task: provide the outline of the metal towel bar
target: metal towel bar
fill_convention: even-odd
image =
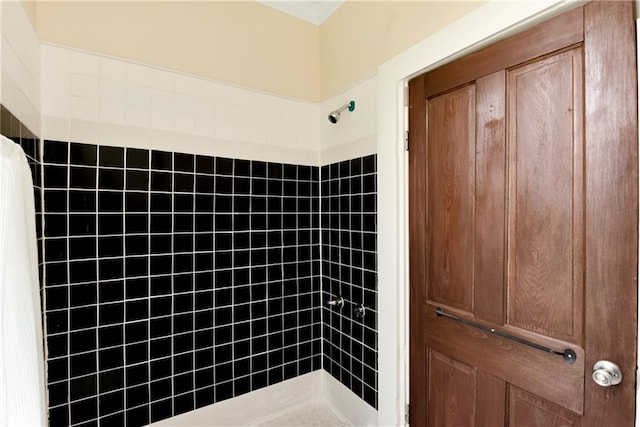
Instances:
[[[567,363],[572,364],[577,360],[577,354],[571,349],[566,349],[563,351],[558,351],[532,342],[492,328],[470,321],[448,313],[444,312],[442,308],[438,307],[434,311],[438,317],[444,317],[484,331],[528,346],[549,353],[562,356]]]

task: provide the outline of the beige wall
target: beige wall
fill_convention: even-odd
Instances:
[[[33,28],[35,29],[36,25],[37,2],[34,0],[22,0],[22,5],[24,6],[25,12]]]
[[[374,73],[378,66],[428,36],[484,4],[485,0],[406,1],[402,0],[371,1],[349,0],[319,27],[249,0],[207,1],[59,1],[41,0],[37,1],[23,0],[28,14],[36,23],[38,35],[42,41],[58,44],[165,68],[278,95],[315,102],[323,101]]]
[[[324,100],[375,72],[378,66],[433,33],[483,5],[487,1],[461,1],[455,0],[433,1],[369,1],[347,0],[320,28],[321,95]]]
[[[37,32],[41,40],[200,76],[215,80],[304,100],[319,101],[319,27],[279,12],[253,1],[173,1],[169,2],[69,1],[41,1],[37,7]]]

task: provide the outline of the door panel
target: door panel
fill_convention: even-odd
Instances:
[[[583,412],[583,397],[585,360],[582,348],[549,340],[536,339],[536,343],[545,344],[557,349],[572,348],[577,355],[575,364],[568,364],[560,355],[554,355],[538,350],[445,318],[439,317],[434,312],[436,306],[430,303],[425,305],[424,321],[425,325],[425,348],[442,353],[464,364],[478,368],[481,372],[491,375],[527,390],[538,396],[579,413]],[[429,375],[433,372],[429,366]]]
[[[428,139],[442,141],[442,144],[428,144],[428,179],[429,183],[428,202],[430,207],[428,245],[429,250],[428,263],[428,276],[432,285],[428,287],[428,296],[430,300],[442,303],[469,312],[473,310],[473,264],[469,262],[473,257],[473,222],[475,151],[475,86],[472,85],[440,96],[429,102],[427,120],[434,125],[428,127]]]
[[[636,72],[632,4],[627,2],[597,2],[581,7],[416,78],[409,83],[409,114],[411,149],[409,155],[410,257],[411,423],[415,425],[494,426],[632,425],[635,396],[637,229],[638,200]],[[626,382],[607,389],[596,386],[590,378],[593,362],[607,358],[622,366]],[[575,350],[576,360],[567,360],[552,351]],[[436,308],[462,320],[438,315]]]
[[[581,343],[584,275],[584,210],[583,195],[585,187],[583,179],[584,159],[582,75],[582,48],[576,48],[509,71],[507,82],[509,127],[508,134],[509,168],[508,286],[507,295],[508,315],[507,324],[533,332],[577,343]]]
[[[475,425],[480,426],[501,426],[505,425],[506,389],[506,383],[500,379],[480,371],[477,374],[478,383],[477,392],[476,420]]]
[[[476,160],[475,179],[475,238],[474,271],[475,280],[482,289],[474,295],[474,313],[478,318],[498,324],[502,323],[504,316],[504,304],[501,303],[503,299],[505,272],[504,261],[505,248],[504,239],[505,233],[504,220],[506,173],[504,165],[505,159],[505,97],[503,91],[505,84],[505,72],[502,70],[476,80],[476,127],[475,156]]]
[[[510,404],[509,417],[509,426],[520,427],[571,427],[580,426],[581,422],[579,417],[563,408],[543,400],[536,396],[516,387],[510,387],[510,391],[509,400]]]
[[[506,383],[498,378],[488,375],[473,367],[462,363],[432,349],[429,353],[430,380],[429,407],[429,425],[458,427],[474,425],[485,426],[497,426],[504,425],[506,399]]]
[[[476,379],[477,369],[459,362],[435,351],[429,351],[429,358],[429,394],[430,402],[429,423],[436,426],[451,427],[470,425],[474,424],[475,416],[476,390]]]

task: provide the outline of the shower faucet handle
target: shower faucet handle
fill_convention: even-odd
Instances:
[[[334,306],[340,309],[343,308],[344,304],[344,300],[342,297],[340,297],[330,300],[328,300],[327,303],[330,306]]]

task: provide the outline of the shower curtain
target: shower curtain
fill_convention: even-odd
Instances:
[[[44,361],[38,272],[37,245],[35,226],[34,191],[29,166],[22,148],[4,136],[0,136],[0,426],[45,426],[47,422],[44,376]]]

